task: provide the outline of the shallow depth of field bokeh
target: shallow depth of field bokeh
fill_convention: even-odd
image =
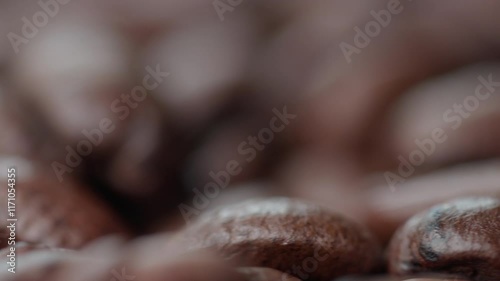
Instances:
[[[88,205],[104,206],[112,221],[120,220],[131,237],[178,230],[211,209],[252,198],[283,196],[302,199],[340,214],[371,229],[383,244],[387,243],[396,229],[414,214],[447,200],[470,195],[500,195],[500,78],[499,3],[492,1],[387,1],[284,1],[122,0],[94,1],[0,1],[0,173],[11,166],[16,166],[19,185],[34,186],[36,192],[48,194],[44,204],[52,206],[81,197],[68,190],[80,190],[92,198]],[[70,248],[85,246],[85,238],[72,238],[63,243]],[[39,240],[37,234],[29,233],[25,239]],[[41,243],[60,245],[48,238]]]

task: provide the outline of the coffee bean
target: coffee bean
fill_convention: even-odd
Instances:
[[[395,103],[390,113],[392,122],[389,126],[388,135],[383,137],[384,141],[378,149],[385,155],[392,155],[384,159],[395,160],[391,168],[401,164],[397,157],[402,154],[407,160],[409,155],[419,150],[425,153],[425,161],[416,167],[416,171],[424,171],[462,162],[498,156],[500,152],[498,144],[500,136],[496,126],[500,120],[500,98],[483,85],[481,81],[487,81],[489,77],[495,78],[500,76],[500,65],[490,63],[469,66],[425,82],[411,89]]]
[[[410,219],[403,228],[401,228],[392,240],[389,252],[389,268],[392,273],[400,275],[423,273],[437,273],[450,274],[476,281],[491,281],[500,279],[500,199],[492,197],[471,197],[448,202],[434,207],[427,211],[419,214]]]
[[[249,61],[252,48],[256,43],[258,31],[247,13],[241,11],[240,17],[228,18],[228,24],[222,25],[211,18],[207,20],[199,18],[196,22],[179,25],[170,32],[162,35],[147,48],[144,57],[144,65],[161,65],[163,71],[170,71],[175,72],[175,78],[167,77],[165,82],[156,84],[152,93],[165,108],[174,124],[182,124],[182,129],[190,133],[200,130],[209,125],[211,120],[230,104],[232,99],[240,95],[241,91],[232,89],[241,82],[245,71],[246,65]]]
[[[128,232],[120,220],[107,205],[92,194],[83,185],[68,178],[62,182],[58,182],[51,172],[40,168],[21,158],[8,158],[0,157],[0,166],[5,171],[3,162],[16,167],[18,171],[16,181],[16,211],[15,215],[18,220],[16,226],[17,240],[35,243],[40,243],[52,247],[79,248],[90,241],[107,234],[118,233],[126,234]],[[0,209],[5,211],[0,212],[0,220],[6,223],[8,218],[7,209],[7,180],[1,177]],[[2,227],[0,234],[8,229]]]
[[[109,26],[97,24],[92,21],[76,21],[69,19],[62,20],[48,26],[32,44],[27,45],[12,64],[12,83],[17,91],[15,95],[20,96],[24,103],[24,108],[30,108],[43,119],[44,124],[61,140],[63,149],[67,144],[76,150],[78,144],[85,142],[92,145],[93,151],[105,151],[114,147],[126,127],[127,121],[122,122],[125,118],[123,96],[131,93],[130,71],[127,67],[130,57],[126,39],[118,32]],[[73,35],[77,33],[81,40],[75,41]]]
[[[228,260],[242,266],[270,267],[295,276],[303,280],[330,280],[335,277],[350,274],[370,272],[376,266],[380,251],[378,243],[366,229],[355,224],[338,215],[332,214],[316,206],[285,198],[273,198],[261,200],[252,200],[206,213],[171,241],[171,243],[187,243],[186,247],[191,250],[200,249],[212,249],[219,253]]]
[[[450,200],[472,196],[500,196],[500,191],[498,187],[500,162],[496,160],[492,160],[456,166],[426,174],[413,176],[404,183],[398,183],[395,187],[398,192],[389,192],[389,188],[385,180],[377,186],[373,186],[363,193],[367,199],[367,204],[361,207],[365,210],[366,216],[364,220],[383,243],[389,242],[395,231],[414,215],[433,206]]]

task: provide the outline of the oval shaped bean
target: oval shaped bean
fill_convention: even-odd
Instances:
[[[390,257],[389,266],[391,272],[400,275],[423,273],[437,273],[450,274],[476,281],[491,281],[500,279],[500,199],[492,197],[471,197],[452,201],[436,206],[411,218],[392,240],[389,252]]]
[[[15,195],[15,200],[7,200],[13,196],[8,194],[8,189],[12,189],[12,186],[7,187],[7,174],[0,176],[0,189],[0,219],[6,224],[10,214],[7,213],[8,207],[14,207],[10,202],[16,204],[13,213],[18,220],[15,226],[17,241],[22,241],[45,244],[50,247],[79,248],[90,241],[102,236],[113,233],[127,233],[126,227],[107,205],[81,185],[69,179],[59,182],[49,175],[52,171],[44,170],[21,158],[0,156],[0,167],[3,171],[7,171],[7,167],[16,167],[15,192],[9,192]],[[2,227],[0,234],[5,233],[9,229]]]
[[[252,200],[220,209],[207,213],[181,233],[174,241],[189,244],[188,249],[213,249],[230,261],[242,266],[270,267],[295,276],[303,280],[330,280],[335,277],[350,274],[370,272],[377,264],[380,249],[378,243],[366,229],[357,225],[338,215],[332,214],[316,206],[285,198],[274,198],[262,200]]]

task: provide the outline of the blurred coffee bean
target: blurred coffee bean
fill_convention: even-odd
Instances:
[[[13,112],[13,107],[15,107],[12,100],[8,99],[5,92],[0,87],[0,128],[3,133],[0,137],[0,153],[5,154],[22,155],[26,156],[32,152],[33,147],[33,143],[28,136],[27,132],[23,126],[18,114]]]
[[[213,17],[206,19],[202,18],[188,23],[180,23],[153,43],[145,50],[144,61],[149,65],[160,65],[162,70],[169,72],[170,76],[154,90],[154,94],[164,106],[174,124],[182,124],[182,129],[191,133],[200,130],[239,93],[232,90],[235,86],[242,82],[251,51],[256,45],[258,33],[254,20],[248,13],[242,13],[237,16],[226,20],[223,24]]]
[[[94,150],[103,150],[111,146],[123,130],[124,122],[120,122],[116,110],[116,105],[123,98],[122,94],[132,88],[129,84],[130,76],[129,69],[130,63],[128,47],[125,39],[108,26],[86,20],[76,20],[64,19],[46,27],[37,34],[13,62],[13,78],[26,103],[32,105],[44,118],[57,135],[62,138],[65,145],[75,145],[81,140],[93,139]],[[106,133],[101,132],[105,137],[99,138],[95,136],[95,130],[103,130],[103,126]]]
[[[148,228],[154,223],[163,221],[165,216],[169,215],[176,205],[184,199],[185,195],[180,182],[181,168],[180,162],[185,158],[189,148],[189,144],[183,143],[181,138],[165,121],[165,115],[160,110],[155,103],[148,100],[138,108],[129,122],[123,138],[111,152],[103,156],[91,158],[88,166],[92,169],[89,173],[105,184],[104,189],[105,196],[117,206],[121,213],[143,231],[149,232]]]
[[[57,174],[59,180],[72,176],[78,176],[111,201],[117,201],[116,205],[130,203],[121,201],[119,196],[139,202],[151,209],[177,202],[179,194],[172,186],[173,165],[180,156],[172,152],[169,131],[166,125],[164,113],[156,106],[155,100],[145,88],[144,82],[148,76],[150,83],[160,83],[154,81],[158,75],[156,65],[145,66],[136,82],[132,81],[131,44],[116,30],[109,26],[105,20],[93,22],[89,19],[81,16],[74,20],[64,17],[45,29],[39,34],[14,63],[16,80],[19,89],[23,94],[25,106],[32,106],[48,124],[45,135],[57,135],[51,143],[56,154],[46,156],[45,160],[51,163],[57,162],[66,168]],[[170,198],[171,202],[160,201],[161,197]],[[139,205],[129,204],[138,209],[147,211]],[[110,199],[114,194],[118,194],[116,200]],[[153,193],[156,203],[152,204]],[[139,212],[136,216],[145,215]]]
[[[389,253],[389,268],[392,273],[401,275],[425,272],[432,272],[456,275],[460,277],[476,281],[491,281],[500,279],[500,245],[498,237],[500,236],[500,199],[491,197],[470,197],[447,202],[436,206],[411,218],[398,232],[391,242]]]
[[[7,172],[7,168],[14,167],[16,175],[15,180],[15,195],[16,210],[15,214],[17,219],[16,230],[18,241],[22,241],[45,244],[50,247],[79,248],[92,240],[105,235],[115,233],[127,234],[126,228],[120,220],[107,205],[92,194],[81,184],[68,178],[61,182],[56,181],[50,174],[52,172],[37,166],[24,159],[13,157],[7,157],[3,155],[0,161],[2,169]],[[7,180],[6,175],[2,179],[2,190],[0,204],[7,211]],[[0,216],[3,221],[7,222],[8,212],[1,212]]]
[[[221,189],[225,189],[229,184],[235,184],[253,180],[264,175],[269,171],[265,171],[271,164],[271,157],[278,138],[277,136],[273,136],[271,143],[265,144],[256,137],[261,129],[269,125],[267,120],[256,116],[246,116],[242,117],[234,116],[232,120],[221,122],[205,137],[199,145],[188,155],[184,178],[189,189],[196,188],[202,188],[210,182],[215,182]]]
[[[500,196],[500,176],[498,172],[500,168],[500,161],[486,161],[477,163],[466,164],[423,175],[405,178],[405,182],[398,182],[392,190],[388,182],[383,182],[368,189],[363,193],[366,197],[366,221],[382,241],[388,241],[396,229],[412,216],[434,205],[448,200],[465,196]]]
[[[191,18],[195,14],[202,12],[206,12],[207,3],[201,0],[173,1],[165,2],[153,0],[145,0],[139,6],[136,2],[127,0],[123,1],[118,1],[112,0],[110,1],[89,1],[73,3],[71,8],[78,11],[84,10],[92,15],[104,18],[111,23],[127,30],[130,34],[138,39],[146,40],[157,31],[167,28],[171,24],[179,21],[187,17]]]
[[[83,281],[88,281],[92,280],[101,281],[108,281],[115,277],[120,277],[120,270],[121,268],[118,257],[101,252],[101,256],[81,252],[69,251],[62,251],[41,250],[22,254],[22,264],[15,271],[15,275],[11,272],[5,271],[0,272],[0,279],[8,281],[40,281],[47,280],[60,281],[64,280]]]
[[[123,139],[119,141],[119,145],[105,161],[110,162],[105,169],[103,177],[107,178],[112,187],[124,194],[132,196],[138,196],[150,194],[162,188],[167,188],[164,178],[168,178],[166,171],[172,170],[172,163],[175,159],[175,154],[173,153],[171,136],[169,134],[169,130],[163,120],[164,116],[154,105],[148,103],[140,105],[144,108],[139,109],[131,120],[127,128]]]
[[[256,181],[254,182],[249,182],[233,185],[223,192],[218,196],[212,200],[211,199],[210,205],[206,210],[211,210],[219,208],[236,204],[251,199],[263,199],[271,197],[274,197],[285,194],[279,190],[270,183],[266,182],[260,182]]]
[[[500,81],[500,72],[497,64],[480,64],[478,65],[470,66],[423,83],[411,90],[395,104],[391,119],[390,139],[395,140],[382,144],[385,148],[379,148],[383,153],[392,155],[394,165],[399,155],[406,157],[418,150],[426,155],[420,169],[429,169],[461,161],[474,160],[480,158],[486,158],[499,155],[497,141],[500,136],[500,132],[496,126],[500,113],[500,94],[496,94],[495,81]]]
[[[325,62],[325,57],[331,55],[338,46],[332,46],[332,42],[337,42],[343,32],[352,28],[358,19],[368,13],[376,1],[360,5],[359,1],[339,2],[328,1],[324,2],[305,2],[297,1],[284,3],[273,3],[263,0],[260,4],[272,12],[288,14],[291,10],[294,17],[283,26],[280,26],[265,43],[262,49],[257,51],[257,59],[251,63],[252,70],[249,76],[253,79],[256,88],[249,101],[256,106],[265,110],[269,110],[276,106],[285,104],[294,105],[298,102],[308,98],[304,94],[309,91],[309,87],[320,79],[318,69],[326,65],[335,65],[339,63],[328,58]]]
[[[379,258],[380,250],[378,243],[365,228],[351,222],[340,216],[331,214],[316,206],[284,198],[273,198],[275,199],[252,200],[219,209],[205,214],[170,241],[171,244],[182,243],[190,250],[201,249],[211,249],[221,254],[224,258],[241,266],[269,267],[295,276],[303,280],[329,280],[342,275],[358,273],[367,273],[374,270]]]
[[[151,259],[146,259],[147,261],[137,259],[135,264],[136,270],[138,280],[153,281],[162,281],[166,279],[176,281],[245,281],[246,279],[227,264],[212,254],[206,253],[195,253],[197,254],[165,257],[165,255]]]
[[[123,251],[116,248],[108,252],[102,251],[91,253],[87,251],[77,252],[65,252],[43,251],[31,252],[24,255],[22,269],[18,269],[15,274],[5,271],[0,272],[0,279],[8,281],[43,281],[47,280],[60,281],[66,280],[79,281],[139,280],[146,281],[161,281],[165,280],[182,281],[245,281],[245,277],[211,254],[205,253],[188,256],[178,256],[174,257],[166,255],[153,257],[145,256],[123,255]]]
[[[471,3],[461,0],[453,6],[426,0],[416,2],[358,1],[199,1],[87,1],[62,5],[61,0],[0,2],[0,5],[0,90],[0,169],[17,168],[18,223],[16,227],[19,264],[18,273],[0,272],[0,281],[100,281],[119,280],[164,281],[313,280],[317,281],[344,280],[450,280],[455,273],[472,281],[498,280],[498,201],[493,211],[478,203],[449,203],[432,215],[416,217],[395,237],[390,255],[393,273],[406,275],[393,278],[382,274],[380,248],[370,230],[385,243],[409,217],[438,203],[462,196],[499,196],[498,159],[500,135],[495,125],[499,119],[496,75],[500,73],[496,64],[471,65],[442,77],[437,75],[485,59],[496,59],[500,43],[496,36],[498,3]],[[266,145],[259,146],[247,138],[268,127],[272,109],[286,107],[300,118]],[[155,234],[127,242],[112,235],[130,234],[120,218],[125,218],[136,234]],[[407,156],[419,148],[425,157],[424,164],[401,163],[400,155]],[[447,142],[433,146],[428,140],[435,128],[444,128]],[[0,194],[0,220],[6,221],[7,197]],[[0,247],[7,247],[9,232],[0,229]],[[180,203],[186,203],[195,216],[185,219]],[[14,47],[10,31],[27,38]],[[308,204],[289,199],[267,199],[271,196],[288,196],[312,202]],[[476,93],[479,85],[493,94],[487,98]],[[361,33],[379,24],[376,36]],[[402,9],[395,14],[384,11],[394,4]],[[5,262],[9,248],[2,248],[0,261]],[[458,112],[453,103],[463,104],[467,112]],[[150,81],[146,91],[136,91],[146,81]],[[49,23],[38,26],[45,15]]]
[[[392,103],[402,94],[412,86],[430,77],[469,63],[496,57],[496,51],[499,41],[489,32],[499,19],[489,11],[498,5],[493,3],[479,7],[463,1],[464,7],[449,10],[446,5],[436,5],[428,0],[417,4],[411,3],[402,6],[402,12],[393,16],[391,25],[381,31],[376,38],[371,39],[368,46],[346,55],[337,47],[338,52],[333,57],[345,62],[336,68],[337,75],[332,75],[330,86],[316,91],[318,95],[311,99],[306,111],[307,119],[303,118],[302,136],[317,145],[322,145],[327,149],[344,150],[342,149],[358,150],[361,155],[369,142],[384,130],[386,114]],[[352,27],[363,27],[374,18],[368,11],[365,17]],[[345,33],[343,41],[352,44],[356,32],[351,29]],[[450,17],[450,21],[443,22],[440,14],[436,12],[429,13],[429,7],[444,12]],[[469,34],[476,34],[480,34],[481,44],[474,40],[470,40]],[[380,71],[381,66],[392,71]]]
[[[331,156],[319,151],[306,150],[302,151],[295,151],[293,155],[283,164],[276,174],[279,187],[288,196],[303,199],[316,204],[333,212],[339,213],[348,218],[361,223],[364,221],[366,203],[365,198],[361,193],[366,191],[362,189],[361,180],[365,175],[355,160],[345,155],[339,155]]]
[[[128,242],[124,250],[124,255],[129,256],[156,256],[167,255],[165,250],[167,242],[172,238],[175,232],[162,231],[164,232],[158,232],[154,234],[148,235],[139,236]],[[169,250],[168,255],[177,255],[179,252],[170,252]]]
[[[160,229],[171,230],[172,223],[179,227],[191,223],[205,213],[222,207],[236,204],[251,199],[263,199],[271,197],[287,195],[286,193],[274,187],[271,183],[254,181],[256,182],[249,182],[233,185],[229,185],[226,189],[213,190],[209,188],[193,190],[194,194],[192,199],[178,205],[179,213],[163,222]]]

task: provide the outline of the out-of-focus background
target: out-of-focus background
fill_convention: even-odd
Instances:
[[[387,241],[400,224],[417,211],[447,199],[470,194],[497,194],[500,177],[500,72],[499,1],[414,1],[400,0],[352,1],[172,0],[121,1],[42,0],[0,2],[0,165],[17,167],[19,181],[40,193],[61,194],[69,190],[84,190],[111,209],[136,235],[177,229],[209,209],[250,198],[277,195],[301,198],[334,210],[372,228],[382,241]],[[47,199],[53,206],[70,199],[62,195]]]

